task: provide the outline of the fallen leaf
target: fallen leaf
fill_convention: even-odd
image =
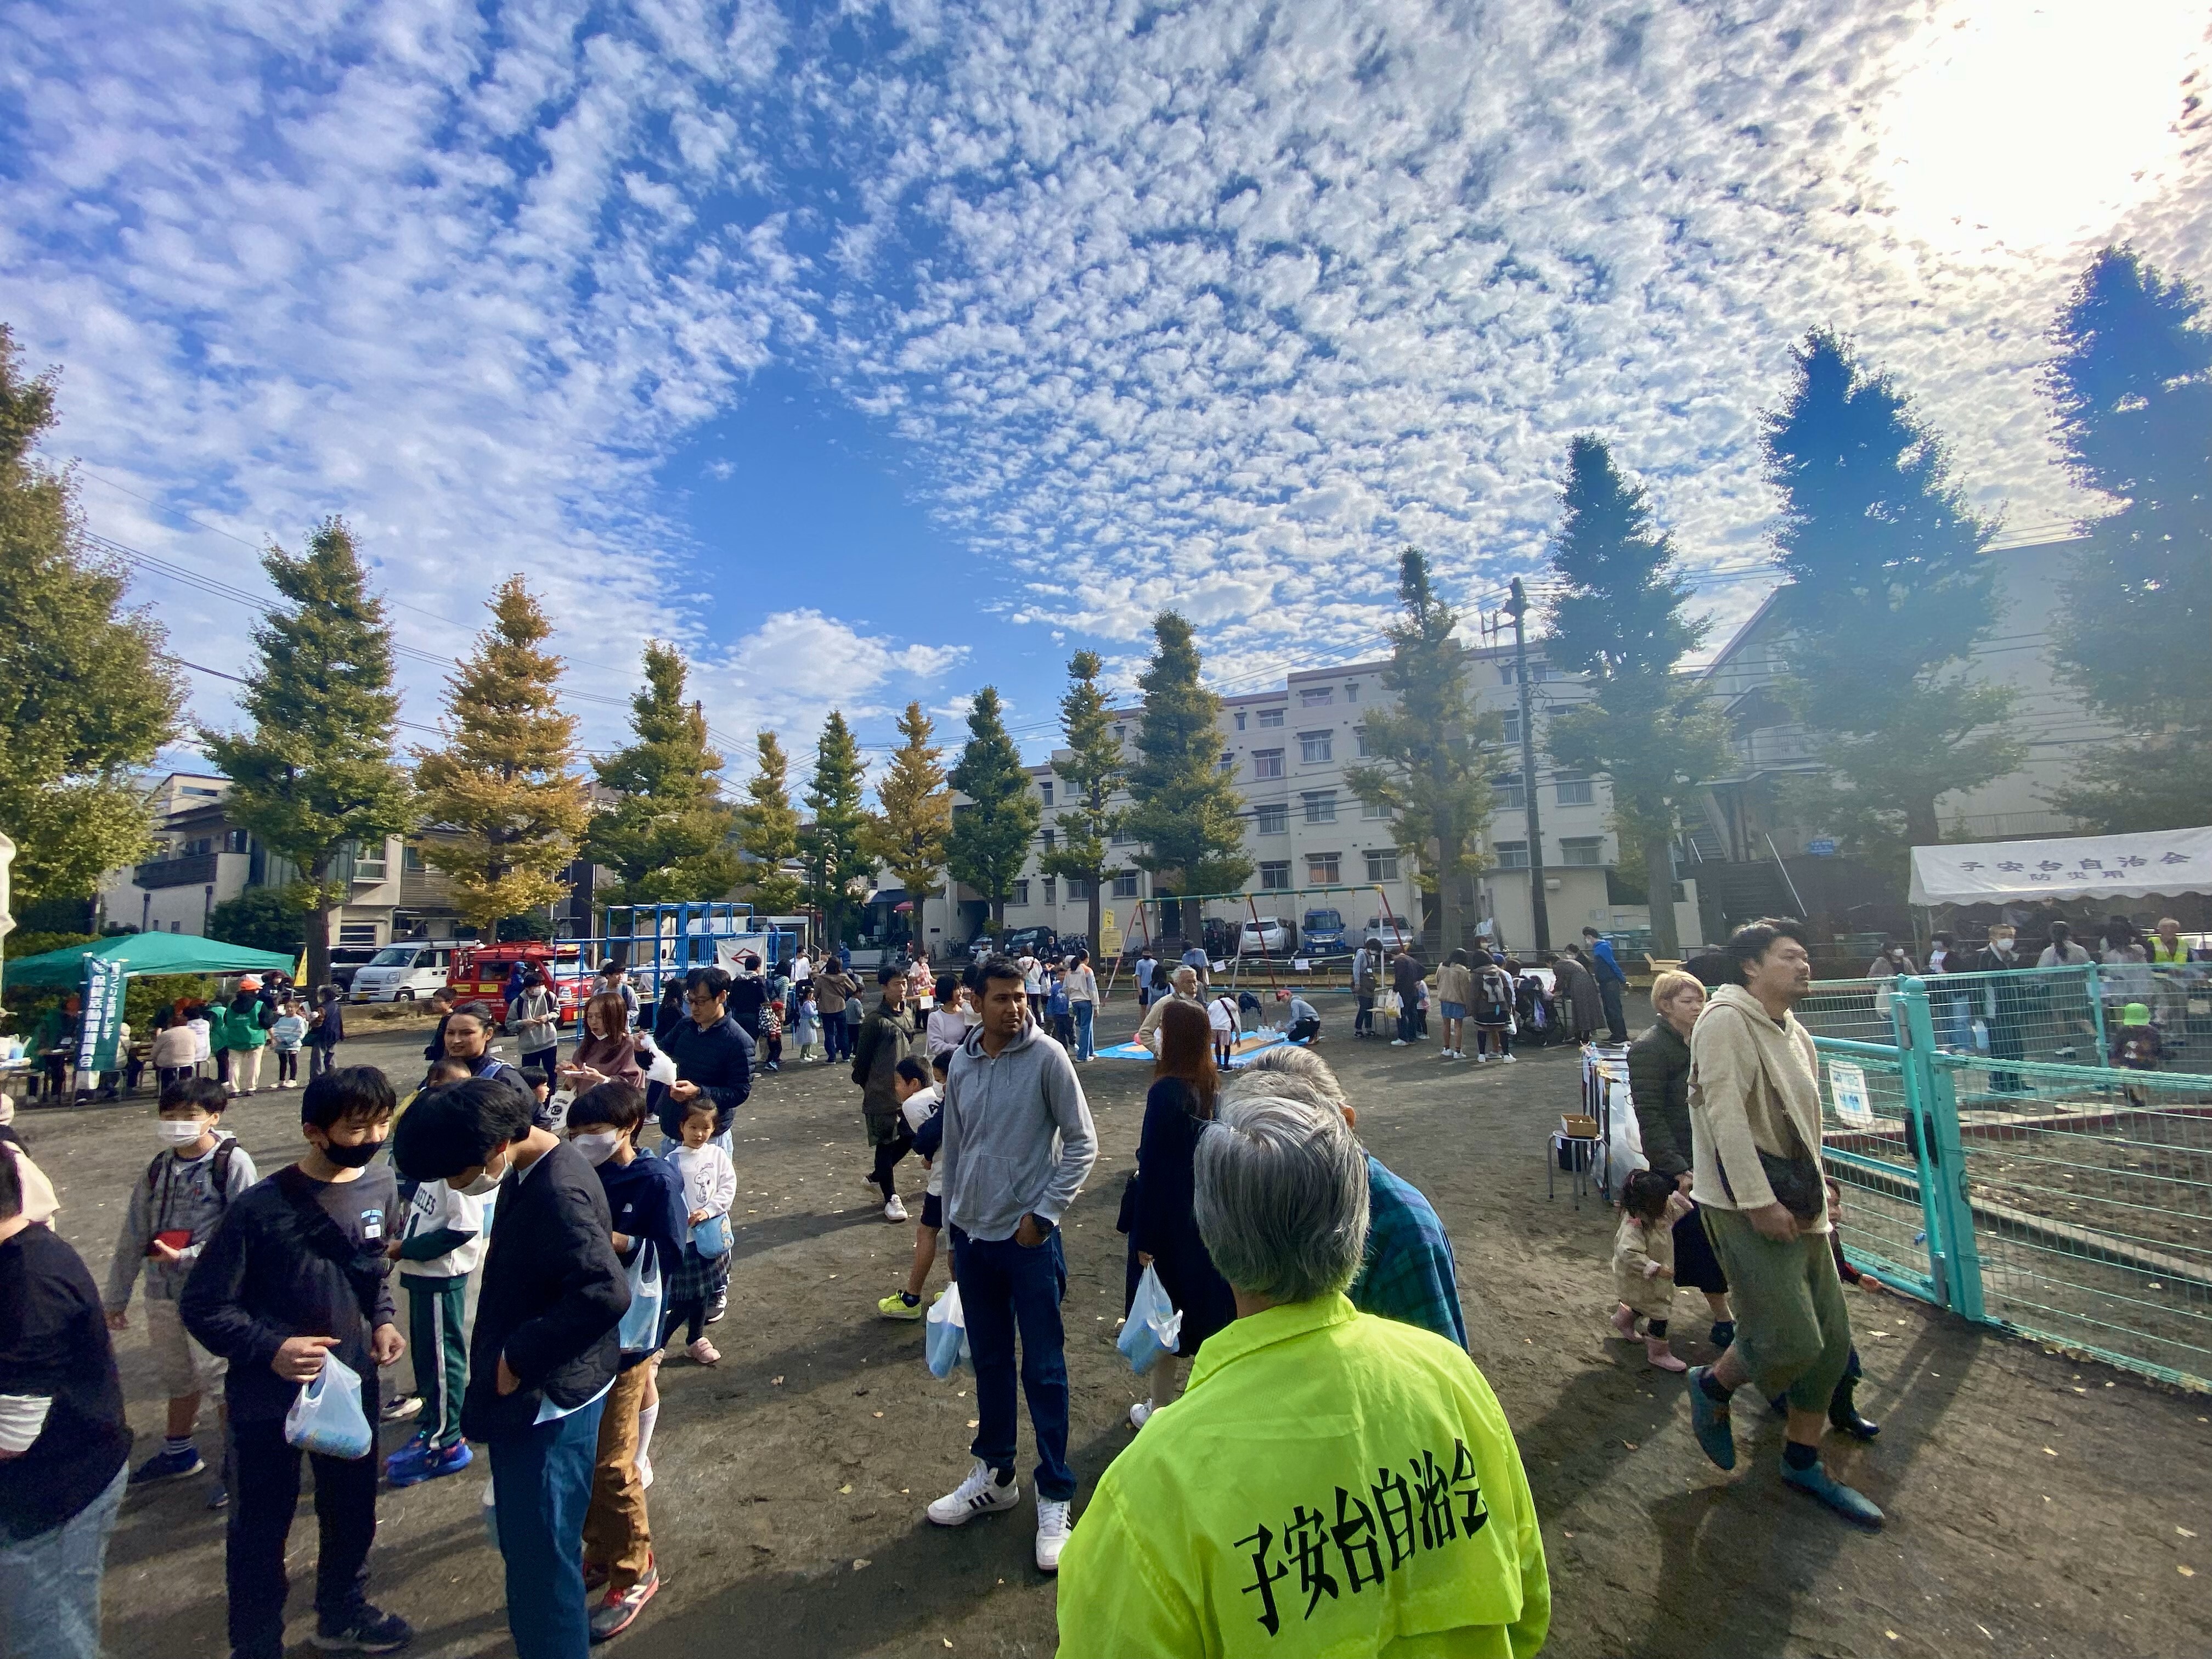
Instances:
[[[1638,1443],[1629,1442],[1624,1440],[1622,1443],[1628,1449],[1632,1451],[1638,1449]]]
[[[2055,1456],[2058,1455],[2054,1449],[2046,1446],[2042,1449],[2045,1455]]]
[[[870,1558],[856,1558],[853,1563],[853,1567],[855,1571],[866,1569],[872,1565]]]
[[[872,1416],[875,1419],[880,1419],[884,1417],[884,1413],[879,1410],[872,1413]]]
[[[1887,1639],[1893,1641],[1899,1639],[1898,1633],[1893,1630],[1885,1630],[1884,1633]]]
[[[2178,1534],[2185,1538],[2194,1538],[2198,1534],[2189,1529],[2177,1525],[2175,1530]]]
[[[970,1429],[976,1429],[979,1425],[979,1419],[969,1419],[966,1425]]]
[[[784,1382],[785,1377],[780,1375],[771,1377],[771,1385],[779,1386]]]
[[[2184,1565],[2178,1565],[2177,1570],[2179,1574],[2185,1577],[2192,1577],[2196,1576],[2194,1569]]]
[[[950,1640],[946,1638],[941,1638],[944,1647],[949,1650],[952,1648],[953,1645]]]
[[[848,1483],[838,1489],[840,1495],[846,1495],[850,1493],[853,1489],[851,1485]]]

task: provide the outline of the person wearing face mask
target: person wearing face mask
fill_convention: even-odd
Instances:
[[[2025,1057],[2026,981],[2012,976],[2027,965],[2018,954],[2016,930],[2011,922],[2000,921],[1990,928],[1986,947],[1974,957],[1974,970],[1992,976],[1984,981],[1981,998],[1991,1060],[2018,1060]],[[1990,1075],[1992,1092],[2015,1093],[2021,1091],[2020,1073],[1995,1068]]]
[[[128,1306],[143,1270],[145,1281],[145,1318],[159,1385],[167,1400],[164,1447],[133,1472],[131,1485],[140,1486],[198,1475],[206,1467],[193,1440],[204,1395],[221,1383],[226,1364],[186,1334],[178,1312],[178,1298],[205,1244],[229,1208],[258,1178],[251,1158],[220,1127],[227,1091],[213,1079],[190,1078],[163,1088],[154,1127],[163,1147],[133,1187],[110,1267],[104,1297],[106,1326],[113,1332],[128,1329]],[[209,1507],[221,1507],[226,1498],[217,1485]]]
[[[628,1628],[659,1587],[639,1458],[641,1417],[653,1379],[653,1359],[661,1347],[657,1334],[638,1349],[624,1347],[600,1418],[590,1504],[583,1522],[583,1574],[587,1593],[605,1592],[592,1604],[590,1618],[592,1641],[604,1641]],[[667,1160],[641,1152],[635,1142],[647,1117],[643,1091],[626,1082],[602,1082],[572,1102],[566,1122],[570,1145],[596,1168],[611,1215],[611,1242],[617,1256],[630,1263],[643,1251],[665,1288],[677,1272],[690,1233],[683,1177]]]
[[[465,1327],[469,1276],[479,1267],[486,1247],[486,1200],[456,1191],[443,1180],[419,1182],[410,1198],[402,1235],[392,1246],[408,1295],[414,1370],[420,1398],[421,1425],[411,1440],[386,1460],[386,1479],[397,1488],[458,1473],[474,1461],[461,1429],[461,1408],[468,1372]],[[431,1067],[431,1088],[458,1082],[469,1075],[462,1063],[447,1058]]]
[[[500,1194],[483,1268],[462,1419],[465,1433],[489,1451],[511,1632],[519,1659],[585,1659],[592,1641],[581,1565],[581,1537],[593,1481],[599,1424],[621,1361],[618,1327],[630,1301],[625,1272],[612,1243],[611,1212],[597,1173],[582,1152],[532,1121],[528,1097],[495,1079],[477,1077],[424,1094],[401,1120],[393,1150],[398,1168],[415,1181],[442,1180],[471,1197]]]
[[[286,1547],[299,1497],[301,1452],[285,1437],[285,1419],[301,1390],[334,1357],[360,1376],[362,1409],[371,1425],[379,1420],[379,1368],[394,1364],[404,1351],[386,1272],[389,1237],[398,1223],[396,1180],[388,1164],[378,1159],[397,1103],[389,1082],[373,1066],[330,1069],[313,1079],[301,1097],[305,1155],[233,1202],[191,1272],[179,1304],[184,1327],[207,1349],[227,1361],[231,1498],[226,1559],[229,1641],[234,1659],[277,1659],[285,1648]],[[312,1454],[320,1543],[315,1600],[318,1647],[388,1652],[412,1639],[410,1626],[367,1601],[368,1558],[374,1534],[379,1460]]]

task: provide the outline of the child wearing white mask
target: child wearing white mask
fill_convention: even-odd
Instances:
[[[149,1339],[159,1384],[167,1399],[164,1446],[131,1474],[131,1486],[143,1486],[195,1475],[205,1468],[193,1440],[203,1395],[221,1383],[227,1364],[189,1336],[178,1316],[178,1298],[203,1247],[234,1201],[258,1179],[250,1156],[218,1127],[228,1100],[225,1090],[212,1079],[191,1079],[170,1084],[161,1094],[155,1131],[164,1147],[134,1184],[109,1271],[103,1304],[111,1330],[126,1330],[131,1294],[143,1270]],[[221,1507],[227,1496],[218,1486],[209,1506]]]

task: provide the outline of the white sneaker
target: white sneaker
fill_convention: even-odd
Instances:
[[[1398,1047],[1408,1046],[1406,1039],[1393,1038],[1389,1046]]]
[[[884,1205],[884,1214],[886,1221],[894,1224],[905,1222],[908,1218],[908,1212],[901,1199],[894,1194]]]
[[[1127,1413],[1127,1420],[1132,1430],[1141,1430],[1154,1410],[1152,1403],[1147,1399],[1133,1403]]]
[[[1056,1573],[1063,1549],[1072,1528],[1070,1501],[1038,1498],[1036,1505],[1037,1517],[1035,1546],[1035,1560],[1039,1571]]]
[[[941,1526],[957,1527],[974,1516],[1013,1507],[1018,1502],[1018,1483],[1011,1474],[1000,1484],[989,1465],[977,1458],[968,1477],[951,1492],[929,1504],[926,1512],[928,1521]]]
[[[1501,1063],[1511,1064],[1516,1063],[1516,1058],[1514,1054],[1508,1053],[1498,1057]]]

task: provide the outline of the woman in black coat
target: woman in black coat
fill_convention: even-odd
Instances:
[[[1177,1353],[1160,1358],[1151,1372],[1151,1398],[1133,1404],[1128,1415],[1132,1426],[1140,1428],[1152,1411],[1174,1398],[1180,1364],[1194,1357],[1206,1340],[1237,1317],[1233,1293],[1212,1261],[1194,1221],[1194,1162],[1197,1142],[1212,1118],[1218,1079],[1207,1013],[1194,1004],[1170,1003],[1163,1015],[1154,1082],[1148,1094],[1140,1144],[1133,1243],[1138,1263],[1152,1267],[1182,1318]]]
[[[1705,1003],[1705,985],[1689,973],[1670,969],[1656,976],[1650,994],[1658,1021],[1630,1044],[1627,1055],[1632,1093],[1644,1155],[1654,1170],[1674,1179],[1686,1196],[1692,1182],[1692,1155],[1687,1094],[1691,1064],[1688,1036]],[[1726,1349],[1735,1332],[1726,1279],[1694,1208],[1678,1221],[1674,1229],[1676,1285],[1705,1292],[1714,1320],[1711,1340],[1717,1347]]]

